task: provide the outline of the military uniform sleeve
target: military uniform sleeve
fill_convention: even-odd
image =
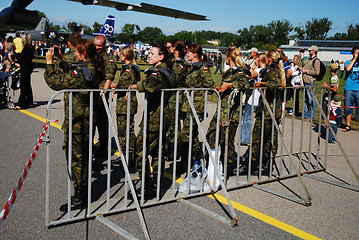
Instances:
[[[81,89],[85,80],[80,67],[76,67],[76,68],[69,72],[64,72],[58,65],[54,64],[47,64],[46,67],[44,75],[45,80],[49,87],[54,90],[71,89]]]
[[[137,87],[138,91],[143,92],[153,93],[158,92],[161,90],[162,84],[160,72],[159,74],[157,70],[153,70],[149,72],[147,76],[144,80],[140,80],[137,84]]]
[[[265,86],[267,87],[269,91],[274,91],[274,90],[278,85],[279,77],[277,72],[273,70],[269,69],[268,69],[266,74],[265,75],[263,79],[263,82],[265,82]]]
[[[214,88],[215,86],[213,79],[212,80],[210,69],[206,66],[205,65],[202,69],[202,75],[201,73],[202,77],[203,81],[202,80],[203,87],[208,88]]]
[[[249,87],[249,82],[247,78],[246,79],[246,74],[241,70],[240,70],[237,72],[232,76],[233,80],[232,82],[233,88],[244,89],[248,89]]]

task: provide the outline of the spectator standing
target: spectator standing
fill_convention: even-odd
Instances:
[[[256,113],[256,118],[253,129],[252,146],[252,162],[251,175],[259,175],[259,166],[261,141],[262,121],[264,121],[263,126],[264,125],[262,142],[264,143],[264,152],[263,150],[264,157],[262,161],[262,174],[268,174],[271,169],[270,163],[270,159],[272,156],[273,162],[276,155],[278,147],[278,132],[275,127],[272,135],[272,127],[273,121],[268,111],[263,102],[261,97]],[[284,69],[284,64],[278,51],[274,50],[269,50],[266,54],[265,60],[268,67],[261,82],[256,82],[254,87],[267,87],[266,94],[266,100],[274,114],[275,120],[278,124],[281,117],[281,100],[286,84],[286,79]],[[239,170],[239,175],[247,174],[249,161],[247,157],[241,164]],[[262,111],[264,111],[264,120],[262,117]]]
[[[335,133],[335,135],[333,135],[331,131],[329,131],[328,142],[331,143],[336,143],[336,139],[335,136],[337,133],[337,128],[339,127],[337,126],[342,124],[342,116],[341,103],[343,99],[341,95],[337,94],[332,101],[331,100],[330,106],[329,123]]]
[[[227,49],[225,61],[230,67],[222,76],[221,87],[216,87],[216,91],[218,91],[221,97],[221,109],[217,109],[210,123],[207,134],[207,140],[211,149],[215,149],[217,117],[218,111],[221,111],[220,117],[219,144],[222,157],[225,153],[225,138],[227,126],[227,119],[229,119],[229,137],[228,146],[229,148],[227,165],[230,167],[230,172],[232,172],[234,160],[236,157],[236,151],[234,141],[239,123],[240,98],[240,94],[236,95],[232,100],[229,107],[228,105],[228,101],[231,94],[234,89],[242,90],[249,88],[249,84],[246,73],[244,71],[243,64],[240,54],[240,49],[233,46]],[[228,114],[228,106],[230,110],[229,117]]]
[[[304,84],[307,88],[305,88],[306,93],[304,103],[304,120],[309,122],[312,117],[314,119],[315,115],[316,105],[310,90],[313,90],[313,94],[315,94],[315,88],[316,78],[320,72],[320,62],[318,58],[317,59],[318,47],[314,45],[308,49],[310,58],[303,61],[302,58],[302,54],[305,50],[300,50],[297,61],[297,65],[301,67],[302,71],[302,76]]]
[[[352,53],[353,57],[350,61],[346,61],[345,64],[346,75],[347,77],[344,87],[344,102],[345,108],[344,112],[346,116],[346,125],[343,131],[346,132],[351,130],[351,122],[353,111],[354,104],[357,107],[359,107],[359,57],[358,59],[359,51],[359,47],[353,47],[352,49]]]
[[[240,143],[243,145],[249,145],[250,143],[250,137],[252,124],[251,117],[252,105],[253,107],[253,112],[255,113],[258,105],[260,94],[258,89],[253,89],[249,98],[245,106],[245,109],[243,114],[243,118],[241,130],[241,139]],[[254,79],[254,83],[259,82],[262,80],[262,75],[264,72],[265,67],[266,69],[265,54],[263,53],[258,56],[255,62],[254,69],[251,70],[251,78]]]
[[[98,128],[100,146],[98,150],[94,154],[95,157],[102,157],[107,155],[108,145],[108,119],[105,107],[101,97],[98,93],[96,98],[95,96],[95,102],[96,100],[94,112],[95,113],[94,118],[95,126]],[[104,36],[99,35],[95,37],[94,42],[96,49],[98,53],[102,57],[104,61],[105,67],[104,71],[105,75],[104,79],[101,79],[99,86],[100,89],[109,89],[111,83],[114,79],[116,72],[116,65],[114,60],[112,56],[108,53],[107,53],[105,48],[106,44],[106,40]],[[105,97],[108,99],[108,92]]]
[[[223,74],[222,67],[222,61],[223,63],[222,55],[223,54],[219,53],[218,52],[217,61],[216,69],[214,73],[215,75],[219,69],[220,71],[220,73]]]
[[[15,36],[16,36],[14,40],[13,40],[15,47],[15,53],[16,55],[21,53],[23,49],[24,46],[23,43],[22,39],[20,37],[20,33],[18,32],[16,32]]]
[[[249,58],[248,57],[245,61],[246,65],[250,68],[248,69],[255,69],[255,61],[258,57],[258,49],[255,47],[254,47],[249,50],[250,53]]]
[[[144,178],[145,180],[144,198],[147,200],[154,198],[157,187],[158,171],[158,159],[160,130],[161,100],[161,89],[166,89],[171,88],[171,82],[174,86],[174,74],[171,68],[172,63],[169,59],[168,51],[164,45],[154,45],[150,51],[149,60],[149,64],[153,66],[145,71],[146,77],[145,79],[141,79],[137,84],[132,84],[128,89],[138,89],[139,92],[146,92],[148,104],[147,125],[147,138],[145,152],[143,148],[144,126],[144,114],[142,118],[139,132],[136,141],[136,146],[135,150],[136,154],[136,166],[140,176],[142,179],[142,174],[145,174]],[[163,134],[167,131],[169,121],[168,106],[168,100],[170,96],[170,92],[165,93],[164,106]],[[145,173],[142,172],[142,162],[143,154],[145,154]],[[151,173],[148,156],[152,156],[152,161],[151,165],[153,169],[152,176]],[[164,171],[164,164],[161,165]],[[164,174],[162,170],[160,174]]]
[[[94,43],[88,39],[84,39],[79,41],[76,47],[77,66],[72,67],[65,62],[64,68],[61,68],[59,64],[53,64],[54,48],[51,48],[46,54],[46,67],[44,75],[45,80],[51,89],[58,91],[64,89],[93,89],[98,87],[96,79],[102,79],[104,65],[102,57],[98,55]],[[89,92],[73,92],[72,104],[76,110],[72,114],[73,119],[72,124],[72,152],[71,179],[74,186],[74,194],[71,198],[71,210],[85,208],[87,200],[87,186],[89,142],[89,123],[90,105],[89,107],[90,96]],[[62,127],[64,131],[64,144],[63,148],[67,159],[69,147],[67,141],[69,133],[69,123],[64,121]],[[60,206],[61,211],[67,211],[67,204]]]
[[[31,35],[27,34],[25,34],[22,39],[23,45],[24,46],[21,52],[18,56],[18,62],[20,66],[21,77],[20,80],[20,94],[17,106],[14,107],[15,110],[18,110],[27,108],[34,104],[33,101],[33,96],[31,84],[31,74],[33,71],[32,61],[34,53],[33,52],[33,48],[31,44]]]
[[[10,72],[9,71],[11,67],[15,62],[14,61],[14,56],[13,58],[14,50],[15,46],[13,42],[13,37],[11,36],[7,38],[4,45],[5,45],[5,54],[4,59],[5,59],[4,63],[6,67],[6,72]]]
[[[340,65],[339,63],[340,73],[340,79],[343,77],[345,69],[344,61],[341,61]]]
[[[331,76],[331,77],[329,81],[329,86],[326,81],[322,83],[322,87],[323,87],[327,88],[328,92],[323,95],[323,105],[322,107],[325,114],[329,113],[328,112],[328,107],[329,101],[333,100],[335,95],[337,94],[337,90],[339,86],[339,81],[338,77],[336,73],[338,69],[338,65],[337,63],[334,63],[330,64],[329,72]]]
[[[2,40],[2,37],[0,37],[0,63],[2,64],[4,58],[5,52],[5,47]]]

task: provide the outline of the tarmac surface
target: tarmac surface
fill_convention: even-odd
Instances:
[[[312,205],[307,207],[252,187],[245,187],[228,192],[238,218],[238,226],[232,227],[222,224],[180,203],[176,202],[143,208],[144,217],[152,239],[342,239],[359,239],[359,196],[358,192],[304,177],[304,182],[310,194]],[[45,224],[45,167],[46,149],[43,143],[12,208],[0,231],[0,239],[121,239],[123,238],[95,219],[91,219],[49,228]],[[0,208],[4,206],[17,182],[42,130],[48,101],[55,92],[48,88],[43,78],[44,69],[36,68],[32,76],[32,83],[35,106],[25,111],[18,111],[6,109],[0,109],[1,136],[0,141]],[[327,172],[316,173],[317,176],[342,180],[357,186],[359,185],[336,144],[329,144],[328,149],[328,161]],[[52,127],[52,143],[60,147],[52,148],[53,164],[56,166],[52,172],[52,188],[60,194],[66,195],[66,191],[56,187],[61,184],[66,166],[64,154],[61,148],[63,137],[61,130]],[[145,239],[136,210],[109,215],[107,218],[139,239]],[[188,200],[228,219],[229,210],[221,190],[216,194],[192,198]],[[344,133],[338,130],[338,138],[356,171],[359,171],[358,132],[354,131]],[[266,184],[275,189],[285,188],[295,194],[299,183],[296,177]],[[58,96],[51,108],[51,119],[63,120],[63,100]],[[51,203],[50,210],[57,209],[66,198],[58,198]],[[12,99],[17,102],[19,91],[15,91],[15,95],[11,92]]]

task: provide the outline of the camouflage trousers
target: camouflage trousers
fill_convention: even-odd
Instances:
[[[273,159],[274,159],[277,153],[278,145],[278,132],[274,126],[273,131],[273,143],[272,140],[272,125],[273,123],[271,119],[264,119],[263,140],[262,138],[263,144],[263,151],[264,159],[262,159],[263,164],[264,163],[270,161],[271,155]],[[252,161],[255,162],[259,163],[260,157],[261,137],[262,119],[260,118],[256,118],[253,129],[252,144]],[[276,121],[279,125],[279,119],[276,119]]]
[[[191,112],[185,112],[184,115],[183,126],[181,131],[180,140],[180,141],[183,147],[185,144],[189,144],[190,136],[191,117]],[[193,145],[188,147],[190,148],[192,147],[192,152],[198,152],[200,147],[199,145],[199,141],[198,136],[199,135],[197,123],[193,116],[192,135],[192,144]],[[200,120],[203,114],[204,113],[197,113],[200,118]]]
[[[72,181],[75,189],[77,189],[80,191],[86,190],[87,182],[88,171],[89,151],[89,141],[88,128],[86,133],[72,133],[72,159],[71,166],[72,172],[71,170]],[[68,143],[68,131],[66,131],[64,135],[64,144],[63,148],[66,156],[67,162],[69,162],[68,157],[69,146]]]
[[[127,123],[127,115],[123,114],[117,114],[117,127],[119,141],[121,149],[125,157],[126,157],[126,143]],[[129,135],[129,157],[128,162],[130,166],[135,166],[135,162],[134,158],[135,150],[136,137],[134,131],[134,115],[132,114],[128,116],[130,117]]]
[[[148,180],[151,176],[151,171],[149,159],[148,157],[151,156],[151,164],[153,172],[152,173],[155,178],[157,177],[158,169],[159,137],[160,137],[159,124],[148,126],[147,133],[146,143],[145,156],[145,176]],[[144,131],[144,124],[143,126],[144,119],[142,121],[139,132],[136,139],[135,150],[136,167],[139,172],[139,176],[142,177],[142,168],[144,151],[143,147]],[[163,126],[163,133],[165,133],[168,128],[166,124],[169,121],[165,119]],[[152,123],[157,122],[156,119],[152,119],[149,116],[148,124]],[[162,171],[164,168],[164,160],[161,167]],[[162,143],[161,150],[163,154],[163,142]],[[163,137],[163,141],[165,140],[164,135]],[[160,172],[163,174],[163,171]]]
[[[235,158],[237,155],[234,142],[239,122],[235,121],[230,121],[229,125],[228,150],[228,163],[232,163]],[[215,114],[212,119],[210,124],[208,130],[206,137],[207,140],[211,149],[215,149],[216,134],[217,118],[217,114]],[[226,141],[225,141],[227,126],[222,126],[220,123],[219,128],[219,144],[221,152],[221,156],[222,154],[224,157],[225,151],[225,145]]]

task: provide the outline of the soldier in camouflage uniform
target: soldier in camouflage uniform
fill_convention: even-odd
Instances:
[[[229,149],[228,160],[228,165],[232,163],[236,156],[236,152],[234,144],[234,140],[239,123],[240,98],[238,93],[237,96],[232,96],[232,100],[230,103],[229,119],[228,116],[228,100],[231,93],[234,89],[244,90],[249,88],[249,82],[245,70],[244,70],[239,48],[231,47],[226,51],[226,62],[230,67],[227,71],[223,73],[221,87],[215,89],[220,93],[221,99],[221,106],[219,138],[219,144],[221,148],[221,155],[224,156],[226,128],[229,127],[229,134],[228,145]],[[217,116],[218,108],[213,117],[208,130],[207,136],[207,140],[211,148],[215,148],[217,120]]]
[[[135,91],[128,92],[124,91],[118,91],[117,94],[117,102],[116,109],[118,132],[119,141],[123,152],[125,156],[126,143],[127,121],[127,108],[128,94],[131,93],[130,106],[130,110],[129,143],[129,157],[128,162],[130,167],[133,168],[135,167],[134,157],[135,145],[136,137],[134,131],[134,116],[137,112],[137,107],[138,105]],[[118,89],[128,89],[131,85],[136,84],[140,81],[140,71],[139,66],[135,65],[134,56],[134,51],[132,47],[126,46],[121,51],[119,55],[121,62],[125,62],[123,63],[121,71],[117,71],[114,82],[117,83],[112,85]],[[112,163],[121,163],[121,158],[116,160],[112,161]]]
[[[182,40],[172,40],[170,49],[173,49],[173,70],[175,74],[175,88],[184,88],[186,87],[185,83],[185,79],[187,74],[187,64],[184,59],[186,54]],[[166,134],[167,141],[165,147],[165,157],[169,160],[173,160],[174,148],[175,129],[176,113],[176,91],[171,92],[171,96],[169,100],[169,110],[170,120],[168,130]],[[183,92],[180,92],[178,100],[180,105],[181,107],[182,103]],[[180,133],[180,122],[178,122],[178,136]],[[172,50],[169,50],[170,55]],[[168,50],[168,46],[167,47]]]
[[[130,86],[130,89],[138,89],[139,92],[145,92],[147,100],[147,134],[145,155],[145,199],[150,199],[154,197],[157,182],[158,172],[158,159],[159,143],[160,125],[161,103],[161,89],[166,89],[174,87],[174,73],[169,67],[171,63],[168,58],[168,52],[164,45],[154,45],[149,56],[149,64],[154,66],[145,71],[146,77],[137,83]],[[144,116],[143,116],[139,132],[136,141],[136,165],[140,176],[142,176],[143,152]],[[171,92],[165,92],[164,106],[163,133],[167,132],[169,119],[168,108],[168,102]],[[153,169],[152,177],[151,174],[148,156],[152,157],[151,165]],[[164,163],[162,163],[161,169],[164,169]]]
[[[209,67],[201,61],[203,54],[201,46],[195,44],[188,47],[186,57],[187,55],[187,60],[193,62],[188,67],[185,83],[187,88],[214,88],[214,82],[211,77],[211,73]],[[188,154],[190,147],[193,154],[191,155],[195,158],[199,159],[199,151],[198,128],[197,123],[193,120],[193,129],[192,133],[193,145],[189,147],[190,127],[190,119],[192,118],[190,105],[185,94],[183,97],[183,103],[181,107],[181,111],[183,112],[184,116],[183,126],[180,137],[181,143],[181,161],[179,165],[179,172],[186,172],[188,164]],[[194,97],[193,101],[194,107],[198,116],[203,120],[204,112],[204,97],[205,91],[194,91]]]
[[[64,71],[68,72],[70,67],[71,69],[71,65],[77,62],[76,56],[75,53],[75,48],[78,41],[81,40],[81,35],[77,33],[74,33],[69,36],[67,44],[68,44],[69,50],[68,52],[63,54],[62,57],[58,63],[61,69],[62,68]],[[62,126],[68,126],[69,121],[68,117],[69,107],[69,93],[64,93],[64,122]],[[64,146],[68,146],[68,138],[64,138]],[[67,133],[69,129],[62,129],[62,130]],[[66,153],[66,157],[68,156]]]
[[[100,146],[96,153],[95,152],[95,157],[99,157],[106,156],[107,152],[108,134],[108,120],[107,115],[101,96],[95,94],[94,118],[95,126],[98,128]],[[102,80],[99,86],[100,89],[109,89],[112,81],[113,81],[116,73],[117,67],[113,57],[105,51],[106,41],[104,36],[99,35],[95,37],[94,41],[97,51],[103,58],[105,65],[104,71],[106,76]],[[108,99],[108,92],[106,95],[106,99]]]
[[[58,63],[53,61],[54,51],[52,47],[46,54],[47,63],[44,75],[45,80],[49,87],[54,90],[71,89],[92,89],[98,87],[98,81],[101,77],[101,71],[103,64],[102,59],[97,54],[94,44],[89,40],[80,40],[76,47],[76,57],[79,62],[70,66],[65,62],[62,63],[63,67],[62,69]],[[71,209],[84,208],[87,198],[87,184],[89,142],[89,92],[74,92],[72,104],[73,107],[72,114],[72,180],[76,194],[71,198]],[[69,124],[68,120],[64,122],[62,127],[64,131],[64,149],[67,157],[68,152],[68,146]],[[67,211],[67,203],[61,206],[60,210]],[[65,119],[68,119],[68,110],[65,109]]]
[[[274,126],[273,139],[272,143],[272,124],[274,124],[268,110],[265,106],[261,96],[256,112],[255,123],[253,128],[252,147],[252,165],[251,170],[253,175],[259,175],[260,146],[262,140],[264,145],[262,164],[262,174],[268,174],[271,169],[270,162],[270,158],[272,155],[273,163],[277,152],[278,144],[278,131]],[[275,117],[275,121],[279,124],[281,116],[281,104],[283,100],[283,93],[286,83],[286,79],[284,69],[284,62],[281,58],[279,52],[275,50],[269,50],[266,54],[265,60],[268,68],[264,74],[261,82],[256,82],[254,87],[267,87],[265,94],[266,99]],[[248,159],[243,162],[239,170],[239,174],[247,174]],[[262,122],[264,120],[263,139],[261,138],[261,134]],[[262,113],[264,110],[264,119],[262,120]]]

